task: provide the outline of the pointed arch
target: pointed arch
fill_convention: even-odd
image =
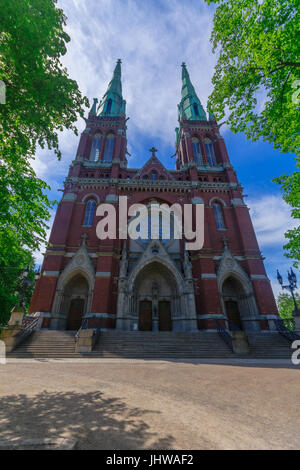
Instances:
[[[87,289],[79,295],[80,298],[84,298],[84,314],[90,313],[91,309],[94,285],[95,274],[95,270],[85,245],[82,245],[69,261],[59,276],[57,284],[51,313],[52,317],[51,324],[51,328],[65,328],[67,316],[69,309],[68,301],[72,299],[72,296],[78,299],[77,288],[73,293],[69,289],[74,280],[81,278],[87,283]]]
[[[85,195],[84,195],[81,200],[81,202],[86,202],[87,199],[91,199],[94,198],[96,200],[97,204],[100,204],[100,200],[99,196],[95,193],[89,193]]]
[[[213,202],[215,201],[219,202],[225,207],[227,207],[227,205],[225,201],[221,198],[217,196],[213,196],[209,201],[209,206],[211,207],[213,206]]]
[[[130,274],[128,281],[128,285],[129,289],[133,289],[134,283],[137,277],[142,270],[147,266],[153,263],[157,263],[161,265],[172,273],[176,282],[179,296],[180,294],[181,296],[184,284],[184,280],[181,274],[178,270],[176,266],[170,262],[167,257],[154,256],[146,260],[142,259],[141,258]]]

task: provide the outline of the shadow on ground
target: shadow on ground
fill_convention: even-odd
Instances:
[[[174,440],[172,436],[159,437],[145,422],[143,418],[148,414],[155,414],[159,412],[136,408],[130,408],[118,398],[106,398],[102,392],[79,393],[71,392],[62,393],[48,392],[44,391],[40,394],[31,397],[23,394],[7,396],[0,398],[0,432],[1,440],[14,440],[65,437],[70,437],[78,440],[77,449],[114,449],[118,450],[133,449],[170,449]]]
[[[273,359],[268,362],[268,360],[260,359],[245,359],[238,358],[234,359],[160,359],[168,362],[179,363],[185,363],[197,365],[215,365],[235,367],[257,368],[270,369],[300,369],[300,365],[293,365],[292,361],[287,359]]]

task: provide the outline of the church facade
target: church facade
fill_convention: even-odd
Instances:
[[[205,112],[192,84],[185,64],[182,64],[182,98],[178,106],[179,126],[176,130],[175,170],[166,169],[156,155],[156,149],[152,148],[150,157],[141,168],[129,168],[127,164],[126,103],[122,96],[121,75],[121,61],[118,61],[111,81],[100,103],[96,98],[86,120],[86,127],[80,138],[76,157],[71,163],[46,250],[40,278],[37,282],[29,312],[43,316],[43,328],[78,330],[85,317],[89,328],[95,328],[100,324],[102,329],[172,331],[216,330],[216,319],[228,328],[232,323],[246,331],[271,330],[277,309],[247,207],[243,199],[243,191],[228,156],[224,140],[220,134],[218,124],[211,112]],[[151,239],[147,240],[139,239],[98,239],[95,227],[100,218],[95,214],[100,204],[109,203],[118,209],[120,195],[127,197],[128,206],[138,203],[144,204],[150,211],[152,204],[191,204],[195,210],[197,204],[204,204],[204,244],[201,250],[186,251],[184,239]]]

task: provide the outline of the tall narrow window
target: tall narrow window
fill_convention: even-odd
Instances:
[[[90,161],[95,161],[99,159],[100,151],[101,147],[102,135],[99,133],[98,133],[94,135],[92,146],[90,154]]]
[[[216,224],[218,230],[223,230],[226,228],[225,225],[224,221],[223,212],[221,205],[222,204],[216,203],[214,203],[213,206],[214,213]]]
[[[106,138],[105,148],[104,155],[104,161],[109,162],[111,162],[112,161],[114,148],[115,138],[114,134],[108,134]]]
[[[112,103],[112,99],[109,99],[107,103],[106,112],[106,113],[110,114],[108,113],[111,113]]]
[[[216,162],[213,145],[212,141],[208,138],[207,137],[204,141],[205,148],[207,159],[208,162],[210,166],[216,166]]]
[[[198,106],[195,102],[193,105],[195,115],[198,116],[199,116],[199,111]]]
[[[192,144],[194,161],[195,161],[197,165],[201,165],[203,164],[203,160],[202,158],[200,142],[198,138],[194,137],[192,139]]]
[[[95,200],[91,199],[87,202],[86,208],[83,225],[86,226],[92,226],[96,207],[96,203]]]
[[[157,179],[157,175],[156,171],[152,171],[152,176],[151,174],[152,180],[156,180]]]

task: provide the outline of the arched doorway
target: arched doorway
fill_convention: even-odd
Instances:
[[[172,317],[177,308],[178,299],[176,281],[172,273],[161,263],[154,261],[143,268],[136,277],[133,290],[135,307],[138,318],[138,329],[142,331],[152,330],[167,331],[172,330]]]
[[[62,329],[73,330],[78,330],[80,327],[82,322],[82,318],[84,315],[86,310],[88,294],[89,286],[88,288],[88,283],[84,276],[80,274],[78,274],[70,280],[66,285],[63,291],[63,296],[60,311],[60,316],[61,318],[59,327]]]

